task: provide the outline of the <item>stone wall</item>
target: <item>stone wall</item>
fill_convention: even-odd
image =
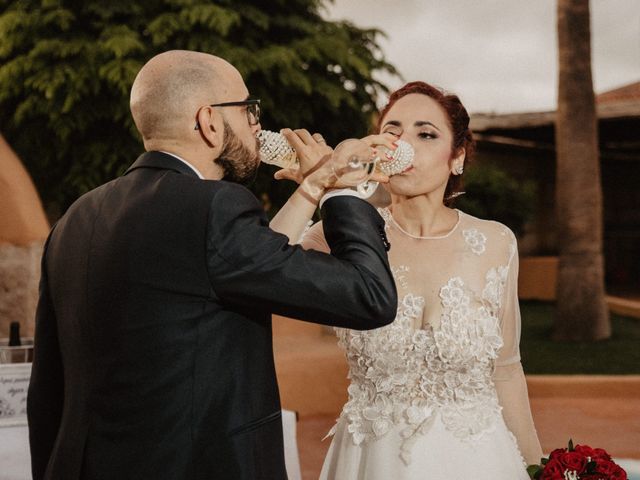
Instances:
[[[17,321],[21,323],[21,335],[27,337],[33,336],[35,320],[34,316],[38,298],[38,285],[40,277],[40,261],[44,242],[49,230],[49,225],[43,210],[39,196],[29,174],[15,153],[0,134],[0,338],[8,338],[10,322]]]
[[[39,241],[26,246],[17,246],[8,244],[0,245],[0,338],[6,338],[9,334],[9,326],[11,322],[16,321],[20,322],[21,328],[21,336],[32,337],[34,332],[35,321],[35,314],[38,298],[38,286],[40,278],[40,264],[44,242]]]

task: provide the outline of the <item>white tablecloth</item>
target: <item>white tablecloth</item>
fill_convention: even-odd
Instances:
[[[28,439],[28,430],[26,425],[17,426],[0,426],[0,480],[31,480],[30,465],[30,457]],[[283,410],[282,418],[284,435],[285,459],[289,480],[301,480],[301,476],[296,436],[296,416],[294,412]]]
[[[298,450],[297,444],[296,415],[294,411],[283,410],[282,413],[284,440],[285,458],[287,473],[290,480],[301,480],[301,473]]]

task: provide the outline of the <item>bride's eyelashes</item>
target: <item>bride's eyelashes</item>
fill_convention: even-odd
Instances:
[[[418,133],[418,137],[422,140],[438,139],[438,135],[436,133],[430,132],[425,132],[420,132]]]
[[[387,128],[389,129],[385,129],[381,132],[384,134],[390,134],[396,137],[396,138],[400,138],[402,134],[402,131],[400,131],[396,128]]]

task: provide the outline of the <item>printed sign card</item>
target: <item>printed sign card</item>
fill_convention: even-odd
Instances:
[[[0,364],[0,427],[5,426],[27,425],[26,403],[32,363],[15,363],[13,364]]]

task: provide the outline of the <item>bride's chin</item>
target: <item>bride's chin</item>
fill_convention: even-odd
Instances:
[[[414,189],[408,187],[404,185],[395,184],[391,182],[385,186],[389,193],[400,196],[412,196],[415,194]]]
[[[394,177],[392,177],[391,181],[385,185],[385,188],[389,194],[410,198],[415,197],[426,195],[429,195],[430,192],[425,190],[424,186],[420,186],[412,184],[409,182],[393,181]]]
[[[388,185],[393,188],[400,189],[405,189],[410,188],[413,183],[411,177],[405,176],[401,174],[391,176]]]

